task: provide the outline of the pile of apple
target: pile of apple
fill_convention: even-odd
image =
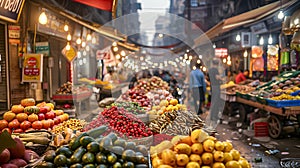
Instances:
[[[31,98],[26,98],[28,99],[23,99],[19,105],[13,105],[11,109],[12,110],[5,113],[4,112],[3,118],[0,122],[0,132],[6,130],[10,133],[14,132],[15,133],[19,133],[28,131],[30,130],[51,129],[55,125],[61,124],[60,123],[69,119],[69,115],[65,113],[61,110],[54,110],[54,106],[52,103],[48,103],[42,102],[44,103],[35,104],[35,100]]]
[[[171,93],[169,91],[165,90],[153,90],[151,91],[146,94],[148,98],[149,97],[152,101],[154,106],[155,105],[159,105],[159,103],[163,100],[167,100],[165,99],[169,100],[173,99],[173,97]]]
[[[122,100],[125,101],[134,102],[138,103],[139,106],[150,109],[151,107],[151,103],[150,99],[146,96],[146,92],[142,90],[130,89],[132,90],[129,90],[121,96]]]

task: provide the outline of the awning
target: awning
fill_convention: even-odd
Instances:
[[[255,22],[272,14],[278,11],[282,8],[286,8],[292,5],[298,1],[296,0],[282,0],[282,2],[278,1],[264,6],[247,12],[241,14],[224,20],[216,25],[210,29],[204,34],[200,36],[194,40],[194,47],[205,44],[209,43],[209,39],[211,40],[216,37],[222,34],[240,26],[241,26]]]

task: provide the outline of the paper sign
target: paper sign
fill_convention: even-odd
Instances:
[[[24,58],[22,74],[22,82],[42,82],[43,68],[43,55],[41,54],[24,54]]]

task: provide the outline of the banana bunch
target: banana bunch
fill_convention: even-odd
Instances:
[[[300,96],[292,96],[288,94],[281,94],[281,95],[270,98],[272,100],[300,100]]]

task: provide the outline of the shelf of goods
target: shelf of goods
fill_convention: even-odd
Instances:
[[[66,108],[66,111],[70,112],[71,117],[76,117],[76,116],[81,114],[82,109],[89,110],[90,106],[90,98],[93,93],[92,93],[91,89],[90,89],[84,85],[77,86],[73,86],[72,83],[68,82],[66,83],[64,83],[61,87],[57,89],[55,94],[52,96],[52,100],[58,105],[62,105],[61,106],[63,110],[65,106],[63,105],[67,104],[71,107]],[[73,105],[77,107],[76,108],[72,107]],[[73,112],[76,111],[76,113]]]
[[[258,87],[253,91],[247,94],[237,93],[237,97],[236,101],[241,104],[240,109],[239,107],[240,113],[247,113],[247,108],[241,106],[249,106],[261,109],[270,113],[270,116],[268,120],[269,134],[272,138],[279,138],[285,126],[292,126],[296,125],[300,123],[300,74],[299,70],[294,72],[286,72],[278,76],[277,80],[273,80],[265,84]]]

